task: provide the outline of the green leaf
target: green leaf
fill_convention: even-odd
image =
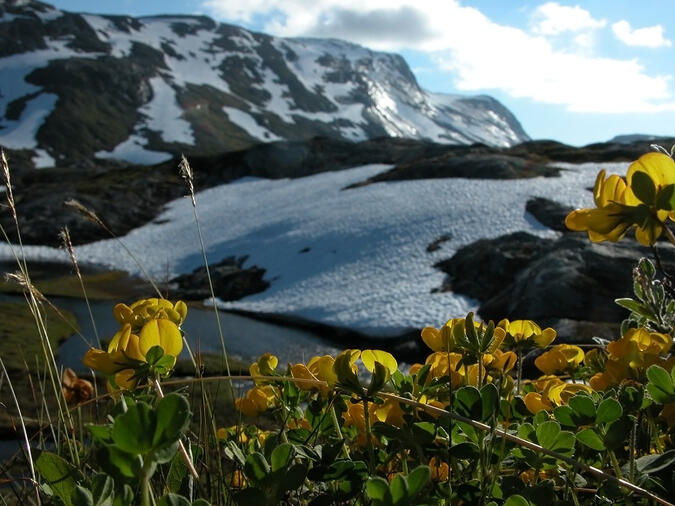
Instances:
[[[479,446],[471,442],[466,441],[461,443],[452,445],[452,457],[459,459],[473,459],[478,458],[480,451]]]
[[[634,173],[630,183],[631,188],[636,197],[642,202],[650,206],[655,203],[656,192],[656,188],[650,176],[646,172],[638,171]]]
[[[347,390],[355,393],[362,396],[363,390],[357,375],[352,370],[351,353],[342,353],[337,356],[333,365],[333,369],[338,379],[339,385]]]
[[[167,395],[158,402],[156,409],[156,423],[152,443],[153,447],[161,447],[175,443],[182,435],[189,425],[191,415],[188,401],[182,396],[178,394],[172,393]]]
[[[180,495],[172,493],[169,493],[164,496],[158,501],[157,506],[191,506],[190,501],[186,498]]]
[[[627,445],[629,435],[632,428],[632,421],[627,416],[623,416],[611,423],[604,437],[604,443],[608,450],[616,450]]]
[[[453,400],[453,404],[457,413],[468,418],[476,419],[480,419],[482,414],[482,400],[480,392],[478,389],[472,386],[464,386],[456,391]]]
[[[411,501],[424,489],[429,482],[431,475],[430,468],[425,465],[420,465],[411,471],[407,477],[408,487],[408,495]],[[453,448],[453,457],[454,455],[454,447]]]
[[[537,440],[541,446],[548,449],[552,449],[554,445],[557,438],[561,431],[560,425],[554,421],[548,421],[540,424],[536,429]]]
[[[518,494],[516,494],[508,497],[506,501],[504,502],[504,506],[530,506],[530,505],[529,501],[522,496]]]
[[[647,388],[653,399],[660,404],[666,404],[671,402],[675,402],[675,382],[665,369],[656,365],[652,365],[647,370],[647,376],[649,380]]]
[[[164,355],[164,349],[160,346],[156,345],[149,349],[145,356],[146,362],[151,365],[156,364]]]
[[[387,481],[380,477],[375,477],[368,480],[366,484],[366,493],[371,500],[378,504],[392,504],[392,498]]]
[[[247,456],[244,468],[245,476],[253,481],[262,480],[270,472],[270,468],[264,456],[260,452],[255,452]]]
[[[85,488],[81,486],[77,486],[74,491],[72,495],[72,506],[95,506],[92,492]]]
[[[155,433],[156,419],[155,412],[145,402],[139,402],[128,406],[127,412],[117,416],[113,425],[112,436],[113,440],[117,447],[123,451],[133,455],[140,455],[148,453],[153,448],[153,434]]]
[[[596,418],[595,420],[596,424],[604,424],[612,422],[621,417],[623,413],[623,409],[620,403],[616,400],[611,398],[607,398],[600,403],[597,409]]]
[[[86,424],[85,426],[91,435],[93,440],[100,443],[109,443],[112,439],[112,425],[104,425]]]
[[[91,489],[95,506],[107,506],[112,505],[112,501],[114,497],[114,482],[112,478],[104,474],[98,474],[93,477],[91,485]]]
[[[605,445],[602,440],[594,430],[589,428],[587,428],[582,430],[576,434],[576,439],[585,445],[596,451],[602,451],[606,450]]]
[[[67,506],[72,506],[71,498],[76,488],[79,475],[76,468],[64,459],[54,453],[43,451],[35,461],[35,468],[40,475],[51,488],[55,495],[59,497]]]
[[[97,454],[97,459],[100,463],[102,468],[107,472],[123,478],[133,478],[137,476],[138,468],[138,461],[137,457],[121,450],[116,446],[112,444],[101,447]]]
[[[568,404],[574,411],[578,418],[576,421],[579,425],[586,425],[594,422],[596,415],[596,411],[595,406],[591,398],[585,395],[581,395],[577,394],[569,399]]]
[[[389,486],[393,504],[399,504],[407,502],[408,496],[408,486],[406,478],[400,474],[396,474],[392,480]]]
[[[675,449],[669,450],[660,455],[649,455],[641,457],[636,460],[637,468],[642,472],[650,474],[658,472],[675,465]]]
[[[412,425],[412,435],[416,442],[423,445],[432,443],[436,436],[436,424],[429,422],[417,422]]]
[[[182,484],[188,473],[188,469],[181,454],[176,453],[172,460],[166,480],[166,490],[172,493],[178,493],[181,489]]]
[[[498,411],[500,399],[499,393],[495,385],[491,383],[487,383],[480,391],[482,404],[482,412],[481,421],[489,421],[493,416],[498,416]]]
[[[304,483],[308,470],[308,463],[303,462],[301,463],[297,463],[291,466],[286,471],[285,467],[278,471],[281,483],[279,489],[285,491],[298,489]]]
[[[657,209],[670,210],[675,210],[675,184],[671,184],[664,187],[658,191],[655,204]]]
[[[642,303],[630,298],[618,298],[620,299],[615,299],[615,303],[645,318],[651,319],[655,316],[653,311],[649,309],[649,307]]]
[[[371,396],[380,391],[388,380],[390,375],[389,370],[385,367],[381,363],[376,361],[373,365],[374,365],[374,369],[372,375],[370,383],[367,390],[367,395]]]
[[[573,418],[574,411],[568,406],[564,405],[562,406],[557,406],[553,411],[555,419],[562,425],[572,427],[576,427],[577,425]]]
[[[284,468],[287,466],[293,455],[293,446],[289,443],[283,443],[274,449],[271,455],[270,462],[272,471],[276,471]]]

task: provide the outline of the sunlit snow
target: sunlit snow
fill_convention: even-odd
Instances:
[[[290,180],[246,179],[233,184],[219,186],[196,194],[208,257],[214,263],[228,256],[250,255],[245,266],[256,265],[268,269],[265,276],[272,286],[263,292],[223,306],[248,310],[290,314],[316,321],[358,329],[376,335],[392,335],[406,328],[442,324],[445,320],[476,308],[476,302],[451,293],[430,293],[444,280],[444,274],[432,267],[435,262],[450,257],[457,249],[478,239],[523,230],[548,238],[557,236],[524,211],[526,201],[533,196],[551,197],[560,203],[577,207],[589,206],[593,202],[587,188],[593,184],[599,164],[567,165],[561,177],[512,180],[472,180],[456,178],[379,183],[348,190],[341,189],[389,168],[378,164]],[[123,240],[153,276],[164,280],[166,275],[189,272],[203,263],[189,198],[172,201],[155,222],[130,232]],[[79,260],[99,263],[137,273],[139,269],[114,240],[104,240],[77,248]],[[65,258],[63,252],[47,247],[26,247],[29,258]],[[427,253],[427,245],[444,234],[452,236],[437,252]],[[602,164],[610,172],[625,171],[626,163]],[[0,253],[8,258],[7,245],[1,246]]]

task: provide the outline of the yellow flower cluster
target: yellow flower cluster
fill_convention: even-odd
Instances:
[[[545,352],[535,359],[535,366],[546,375],[552,375],[560,373],[570,372],[577,369],[584,360],[585,355],[582,349],[578,346],[566,344],[560,344],[555,346],[550,350]]]
[[[135,373],[134,366],[139,362],[145,362],[147,352],[155,346],[160,346],[166,355],[176,358],[182,350],[183,343],[180,328],[187,314],[187,306],[183,301],[171,302],[165,299],[152,298],[139,300],[130,305],[117,304],[112,311],[121,328],[111,338],[106,351],[92,348],[87,351],[82,362],[88,367],[114,377],[114,383],[121,388],[129,388],[135,385],[134,377]]]
[[[666,219],[675,219],[673,196],[675,191],[675,161],[670,157],[662,153],[655,152],[643,155],[629,166],[625,179],[613,174],[607,177],[604,169],[598,174],[593,193],[596,208],[575,210],[567,216],[565,223],[569,229],[577,231],[586,231],[592,242],[609,241],[616,242],[622,238],[630,228],[636,226],[636,238],[642,245],[653,245],[663,232]]]
[[[620,384],[623,380],[632,379],[644,382],[646,377],[646,369],[652,365],[659,365],[669,371],[675,364],[675,356],[665,358],[672,345],[672,339],[670,335],[661,333],[651,332],[644,328],[629,329],[619,340],[611,342],[607,346],[608,356],[605,365],[604,371],[598,373],[589,379],[589,383],[594,390],[605,390],[610,387]]]
[[[580,392],[585,392],[589,393],[593,391],[589,386],[579,383],[568,383],[562,380],[557,376],[543,376],[532,383],[538,391],[527,393],[524,399],[525,404],[528,410],[533,414],[535,414],[542,410],[551,411],[554,407],[566,404],[570,398]]]

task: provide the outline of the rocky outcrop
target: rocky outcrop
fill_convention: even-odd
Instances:
[[[208,266],[215,295],[223,301],[237,300],[249,295],[263,291],[269,287],[269,282],[263,279],[266,270],[255,266],[244,268],[243,266],[249,256],[236,257],[229,257],[216,264]],[[211,297],[206,268],[202,266],[196,269],[192,273],[179,276],[171,280],[170,287],[173,296],[186,300],[203,300]]]
[[[452,291],[470,296],[480,301],[478,312],[484,320],[517,319],[532,319],[544,325],[552,325],[566,341],[586,341],[597,332],[606,331],[613,332],[627,315],[627,311],[614,303],[615,298],[632,296],[632,270],[642,256],[651,256],[651,251],[628,238],[618,243],[591,243],[584,234],[569,232],[554,240],[543,239],[524,232],[519,232],[492,239],[481,240],[459,249],[453,257],[435,265],[449,275],[439,291]],[[543,223],[549,222],[552,216],[567,213],[563,208],[550,201],[546,202],[539,200],[528,203],[528,208],[538,213],[538,219]],[[660,255],[664,268],[669,272],[675,272],[675,254],[671,248],[663,248]]]
[[[479,145],[473,148],[477,152],[460,155],[455,151],[431,158],[416,160],[412,162],[398,165],[390,171],[384,172],[367,180],[347,187],[352,188],[377,182],[386,181],[445,178],[454,177],[481,179],[514,179],[540,176],[551,177],[558,175],[560,170],[551,165],[521,157],[497,153],[481,153],[482,149]]]

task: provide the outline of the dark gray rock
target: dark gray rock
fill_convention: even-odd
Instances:
[[[254,266],[242,268],[248,256],[237,257],[229,257],[216,264],[208,266],[215,295],[223,301],[237,300],[249,295],[261,292],[268,288],[270,283],[262,278],[267,270]],[[211,297],[206,268],[202,266],[191,273],[179,276],[171,280],[170,286],[173,296],[187,300],[202,300]]]
[[[487,240],[478,241],[461,249],[451,258],[436,265],[449,275],[440,290],[451,290],[480,300],[478,313],[484,320],[517,319],[532,319],[543,325],[559,326],[559,335],[566,341],[586,340],[596,331],[615,331],[622,320],[628,316],[627,311],[614,303],[615,298],[632,296],[632,270],[642,256],[651,256],[650,250],[629,239],[616,243],[591,243],[584,234],[566,234],[555,240],[542,239],[522,232]],[[675,272],[675,252],[670,248],[662,248],[660,256],[666,272]]]
[[[570,231],[565,227],[564,222],[565,218],[573,209],[572,207],[564,206],[554,201],[540,197],[536,197],[527,201],[525,209],[528,212],[543,225],[553,230],[564,232]]]

